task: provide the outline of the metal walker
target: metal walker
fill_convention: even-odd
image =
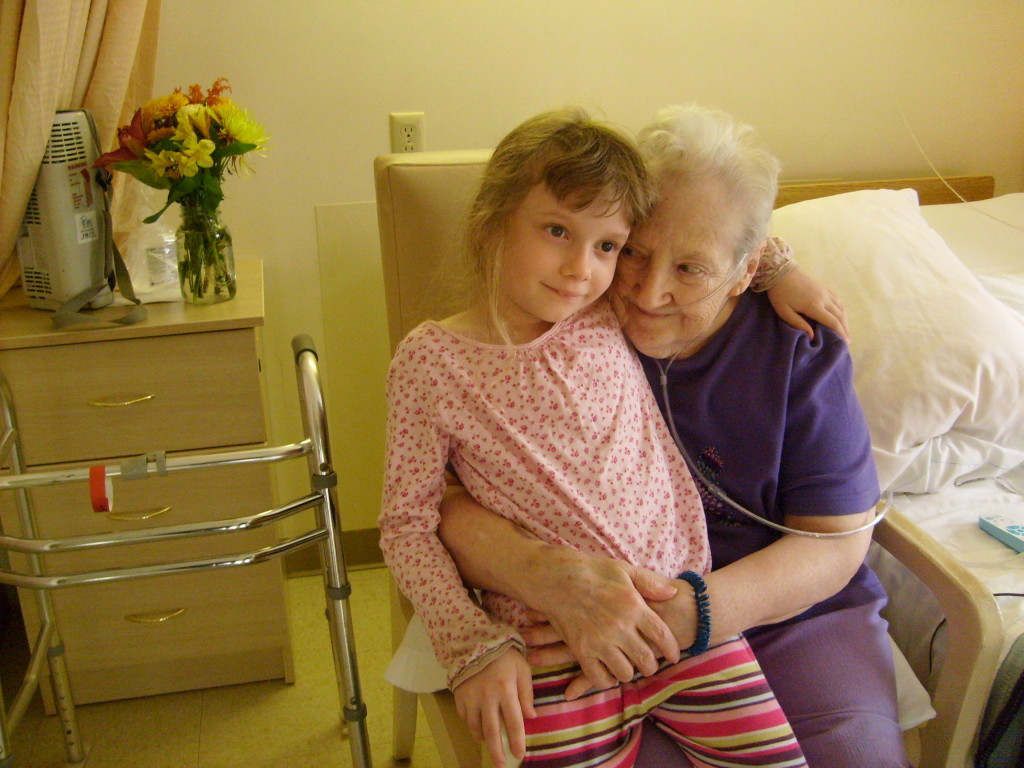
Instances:
[[[303,334],[292,339],[305,437],[301,442],[274,447],[164,458],[149,454],[134,461],[144,463],[145,474],[287,460],[307,456],[312,492],[276,508],[240,518],[124,532],[53,539],[38,539],[29,488],[89,480],[89,468],[26,474],[10,387],[0,372],[0,467],[9,466],[12,474],[0,476],[0,490],[15,492],[23,537],[0,534],[0,550],[27,554],[30,573],[0,568],[0,583],[34,590],[41,624],[23,682],[9,709],[0,690],[0,768],[15,768],[10,739],[37,688],[43,663],[48,661],[57,711],[61,722],[69,763],[85,760],[61,642],[49,590],[87,584],[250,565],[273,559],[318,542],[325,586],[327,613],[343,719],[347,724],[354,768],[371,768],[371,755],[366,720],[366,706],[362,699],[348,597],[351,593],[341,545],[342,526],[336,496],[337,476],[333,468],[317,355],[311,338]],[[45,575],[40,556],[73,551],[198,537],[265,526],[306,509],[317,510],[317,527],[267,548],[207,558],[58,575]],[[106,477],[123,476],[123,465],[107,467]]]

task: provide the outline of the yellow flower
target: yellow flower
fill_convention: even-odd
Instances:
[[[170,206],[200,192],[209,205],[215,207],[223,197],[221,186],[224,175],[248,169],[243,158],[253,150],[263,155],[269,140],[262,127],[244,110],[235,105],[227,95],[231,89],[226,78],[218,78],[206,92],[198,84],[149,101],[136,111],[131,124],[118,130],[118,149],[100,156],[95,167],[108,167],[130,174],[143,183],[155,188],[168,191],[167,205],[144,221],[156,221]]]
[[[211,114],[209,109],[201,104],[188,104],[180,108],[177,114],[177,129],[174,135],[174,141],[183,142],[189,137],[198,134],[207,139],[211,138]]]
[[[180,157],[179,153],[167,150],[163,150],[158,154],[148,149],[145,152],[145,156],[152,166],[158,176],[167,176],[171,178],[179,178],[180,174],[177,169]]]
[[[214,143],[207,139],[198,140],[194,134],[185,139],[179,157],[178,168],[182,175],[186,177],[194,176],[200,168],[210,168],[213,164],[212,154],[215,149]]]
[[[220,137],[228,144],[235,142],[254,145],[257,151],[263,149],[268,139],[261,125],[251,118],[247,110],[237,107],[230,99],[222,98],[219,102],[209,108],[220,125]]]

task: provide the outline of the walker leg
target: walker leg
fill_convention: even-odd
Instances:
[[[349,726],[350,747],[354,768],[371,768],[372,762],[366,719],[366,706],[362,699],[353,636],[350,630],[352,623],[348,600],[351,587],[346,578],[342,585],[332,585],[332,568],[326,564],[339,562],[337,558],[323,551],[321,557],[325,557],[325,587],[327,595],[327,613],[330,630],[340,700],[342,704],[343,723]],[[322,550],[327,550],[331,547],[324,546]]]
[[[85,760],[85,750],[80,738],[76,711],[70,688],[64,652],[64,646],[59,634],[54,633],[54,643],[49,650],[49,664],[56,711],[60,720],[69,763],[79,763]]]
[[[342,525],[336,496],[337,476],[332,467],[327,420],[319,378],[316,354],[312,339],[306,336],[296,336],[293,341],[305,433],[313,445],[308,461],[311,472],[311,484],[323,497],[319,522],[328,534],[320,546],[324,576],[328,618],[335,666],[344,721],[349,725],[350,746],[354,768],[372,768],[372,760],[366,718],[366,708],[361,692],[349,601],[351,586],[348,581],[341,541]]]
[[[0,768],[13,768],[13,748],[10,739],[7,723],[5,701],[3,695],[2,687],[0,687]]]

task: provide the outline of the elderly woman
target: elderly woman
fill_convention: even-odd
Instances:
[[[757,144],[753,131],[716,112],[691,107],[666,109],[638,138],[659,194],[659,206],[633,233],[620,258],[613,300],[626,334],[634,344],[665,417],[704,478],[699,478],[710,537],[714,570],[705,576],[711,601],[711,642],[744,631],[812,766],[835,768],[907,766],[896,711],[893,666],[881,610],[886,596],[876,577],[863,563],[871,532],[860,529],[873,518],[878,489],[867,428],[853,388],[850,356],[842,338],[817,325],[810,335],[792,329],[775,314],[766,296],[746,291],[763,246],[777,186],[778,163]],[[468,583],[514,596],[546,616],[551,627],[526,631],[531,663],[550,664],[576,659],[584,673],[566,695],[580,695],[591,687],[606,687],[656,669],[655,649],[690,647],[699,625],[693,589],[626,564],[540,543],[475,504],[466,494],[454,493],[445,501],[441,534]],[[685,760],[665,737],[645,733],[639,766],[686,765]],[[819,538],[777,531],[732,509],[709,484],[763,518],[799,531],[849,535]]]

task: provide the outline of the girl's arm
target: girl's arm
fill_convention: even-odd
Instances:
[[[756,292],[767,291],[770,300],[778,315],[783,321],[813,338],[813,328],[801,315],[808,317],[833,330],[849,343],[850,337],[845,312],[835,292],[814,277],[800,270],[788,244],[777,238],[768,238],[757,271],[750,287]]]
[[[443,378],[430,364],[439,358],[425,341],[408,340],[399,347],[389,373],[387,387],[388,408],[387,452],[380,524],[382,553],[401,591],[410,599],[429,636],[440,664],[447,669],[451,687],[486,664],[488,659],[507,646],[523,648],[520,635],[513,627],[493,622],[471,598],[449,554],[437,536],[438,507],[445,490],[444,470],[448,459],[449,439],[432,404],[438,401],[437,381]]]

